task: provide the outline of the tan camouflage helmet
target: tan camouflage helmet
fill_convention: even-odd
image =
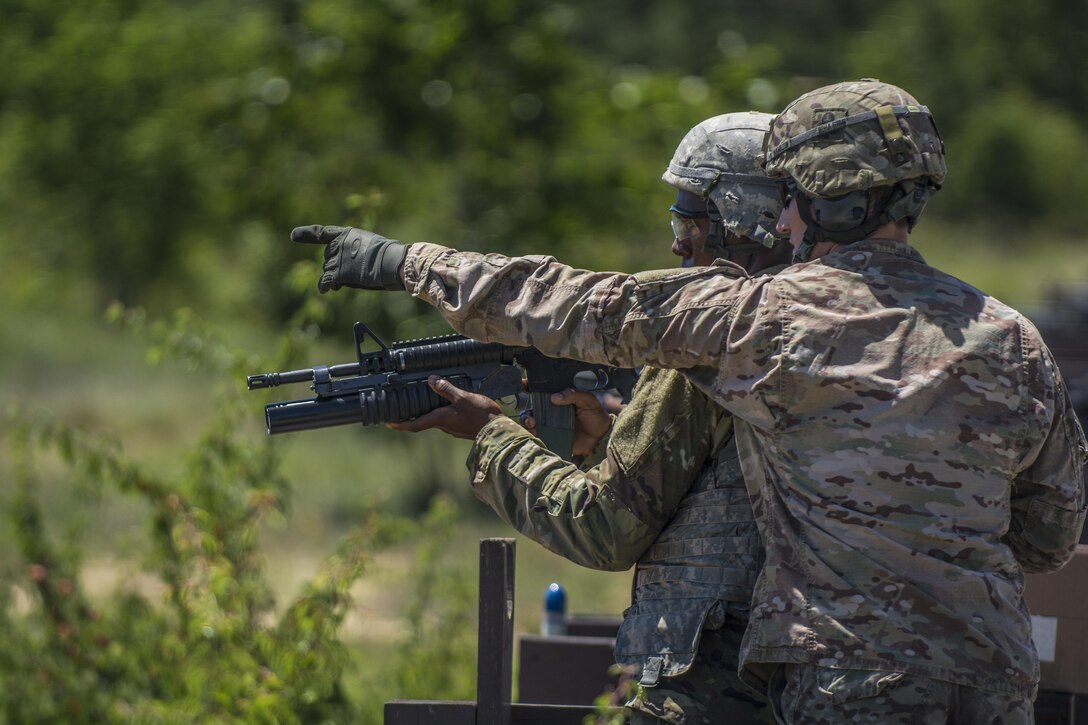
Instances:
[[[780,185],[768,178],[760,165],[760,156],[767,130],[773,117],[769,114],[753,112],[739,112],[716,116],[703,121],[690,130],[680,142],[662,178],[669,185],[711,201],[720,216],[722,229],[751,240],[765,247],[772,247],[776,240],[775,226],[782,207]]]
[[[764,168],[771,178],[791,178],[801,192],[815,198],[828,198],[874,187],[892,185],[905,180],[927,179],[932,187],[939,188],[946,173],[943,143],[928,109],[901,88],[873,79],[863,79],[826,86],[802,95],[774,118],[766,139]]]

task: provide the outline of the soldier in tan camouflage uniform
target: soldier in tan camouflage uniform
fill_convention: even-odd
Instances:
[[[1023,596],[1024,572],[1054,571],[1070,558],[1085,518],[1084,477],[1088,448],[1053,358],[1030,321],[1006,305],[927,264],[907,240],[929,194],[944,178],[943,146],[927,110],[899,88],[872,80],[819,88],[786,107],[772,125],[764,168],[794,183],[781,223],[802,260],[772,277],[745,278],[726,267],[635,274],[595,273],[566,268],[551,258],[466,254],[431,244],[403,245],[360,231],[326,248],[327,271],[319,287],[405,288],[436,306],[457,330],[477,339],[535,346],[547,354],[627,366],[647,364],[678,370],[732,414],[746,482],[767,551],[741,656],[743,676],[764,684],[780,722],[1030,723],[1039,670]],[[341,251],[355,248],[364,261],[345,267]]]
[[[580,468],[561,459],[508,417],[497,416],[477,433],[468,463],[476,495],[522,533],[560,555],[591,568],[621,571],[636,566],[632,606],[626,611],[616,642],[616,661],[633,669],[640,689],[630,703],[633,725],[667,722],[687,725],[720,723],[723,711],[736,723],[771,723],[774,717],[762,693],[742,683],[738,676],[739,650],[747,624],[753,587],[763,561],[763,550],[740,469],[730,416],[677,372],[646,367],[628,407],[618,417],[606,442],[604,461],[594,466],[592,458]],[[790,246],[771,231],[781,210],[780,186],[766,177],[758,160],[771,115],[747,112],[716,116],[697,125],[682,139],[662,179],[679,190],[672,208],[673,250],[687,267],[728,259],[753,271],[783,266],[789,260]],[[390,427],[413,431],[426,430],[456,412],[456,407]],[[579,419],[598,413],[597,431],[608,431],[608,418],[591,394],[584,393]],[[491,399],[454,389],[447,392],[456,405],[494,409]],[[555,402],[569,402],[578,394],[571,390]]]

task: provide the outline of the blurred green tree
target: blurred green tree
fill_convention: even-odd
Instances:
[[[315,253],[284,243],[290,227],[315,221],[372,225],[407,240],[432,238],[466,248],[553,253],[577,265],[626,269],[670,264],[661,212],[669,197],[658,177],[675,143],[692,124],[712,114],[751,108],[773,111],[804,90],[845,77],[876,76],[907,87],[934,109],[950,147],[950,193],[939,197],[933,212],[960,217],[1002,210],[1044,224],[1070,225],[1069,203],[1083,188],[1069,162],[1085,147],[1086,66],[1084,9],[1046,0],[1027,6],[996,7],[984,1],[897,0],[878,6],[853,0],[826,7],[793,0],[668,3],[661,0],[608,0],[588,5],[508,0],[281,0],[273,2],[214,0],[106,0],[64,5],[37,0],[0,0],[0,60],[6,71],[0,81],[0,239],[13,283],[2,294],[17,306],[57,297],[85,276],[100,303],[115,298],[165,311],[181,303],[281,322],[301,301],[284,281],[292,264]],[[381,305],[373,313],[384,328],[405,311]]]

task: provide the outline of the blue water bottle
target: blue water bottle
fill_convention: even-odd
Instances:
[[[544,610],[541,627],[541,633],[545,636],[566,635],[566,594],[564,589],[560,584],[552,582],[547,588],[544,599]]]

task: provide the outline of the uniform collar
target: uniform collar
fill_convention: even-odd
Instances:
[[[714,267],[729,267],[741,270],[745,276],[748,276],[747,271],[740,265],[735,262],[717,257],[711,261],[709,266]]]
[[[919,252],[908,243],[889,239],[867,239],[844,246],[832,254],[838,255],[849,254],[855,252],[871,252],[888,254],[908,259],[923,264],[927,264]]]

